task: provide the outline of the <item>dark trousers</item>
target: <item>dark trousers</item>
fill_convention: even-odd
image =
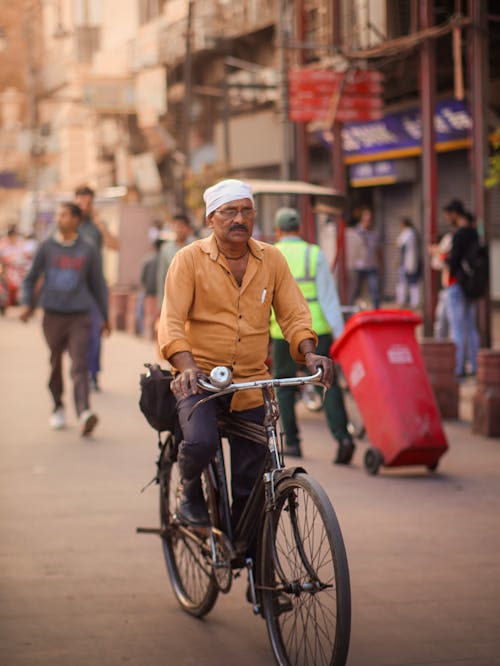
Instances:
[[[332,434],[339,442],[345,437],[349,437],[347,427],[348,422],[341,390],[335,377],[332,387],[325,392],[324,407],[328,426]],[[297,424],[295,408],[296,394],[297,389],[293,387],[281,387],[276,390],[285,437],[287,446],[294,447],[300,444],[299,430]],[[273,339],[273,373],[276,378],[294,377],[299,367],[291,356],[289,350],[289,346],[286,340]],[[318,336],[317,354],[328,356],[333,337],[328,334]]]
[[[53,398],[55,409],[62,407],[63,385],[62,362],[63,351],[67,350],[71,360],[71,375],[73,386],[74,403],[78,416],[89,407],[89,391],[87,361],[87,353],[89,330],[89,318],[88,313],[62,314],[45,312],[43,319],[43,332],[50,350],[50,376],[48,386]]]
[[[193,405],[208,394],[206,392],[191,396],[178,402],[179,423],[184,435],[179,447],[178,462],[181,475],[184,479],[189,480],[199,476],[216,454],[219,438],[216,423],[217,409],[229,410],[230,396],[214,399],[197,408],[188,422],[187,417]],[[242,437],[230,436],[229,441],[231,452],[231,483],[232,505],[232,523],[236,525],[257,478],[263,471],[267,451],[267,447]],[[264,416],[264,406],[235,412],[240,417],[255,423],[262,423]]]
[[[380,294],[378,273],[377,269],[370,269],[368,270],[356,270],[354,276],[354,281],[350,296],[350,304],[352,305],[359,296],[364,282],[366,281],[374,309],[378,309],[380,305]]]

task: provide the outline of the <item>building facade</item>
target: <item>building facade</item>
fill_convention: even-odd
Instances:
[[[31,128],[37,147],[36,195],[39,209],[45,197],[68,192],[84,181],[103,192],[112,187],[139,186],[145,202],[167,213],[187,206],[201,223],[201,191],[223,175],[266,178],[303,177],[324,186],[332,184],[332,133],[324,123],[289,121],[289,68],[294,67],[334,71],[371,70],[383,75],[382,109],[379,119],[343,123],[343,160],[351,210],[364,203],[372,206],[384,240],[384,291],[387,298],[394,296],[395,237],[403,214],[423,228],[419,54],[421,31],[418,2],[411,0],[240,0],[121,0],[119,12],[113,0],[46,0],[28,3],[31,18],[37,6],[41,36],[39,60],[31,73],[36,105],[35,128]],[[436,51],[436,143],[438,165],[436,190],[439,210],[450,198],[458,197],[471,207],[471,132],[473,120],[469,98],[470,79],[468,1],[443,0],[432,4],[432,38]],[[500,110],[499,25],[494,19],[495,2],[486,3],[489,14],[488,105],[484,112],[490,129],[496,124]],[[500,265],[500,197],[496,189],[489,194],[488,230],[492,246],[493,296],[500,300],[500,278],[494,266]]]

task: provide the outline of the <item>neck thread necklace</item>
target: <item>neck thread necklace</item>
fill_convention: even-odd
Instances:
[[[248,246],[247,246],[243,254],[240,255],[235,257],[230,257],[228,256],[219,249],[219,250],[224,257],[228,260],[232,260],[232,261],[241,259],[245,257],[249,252],[249,250]]]

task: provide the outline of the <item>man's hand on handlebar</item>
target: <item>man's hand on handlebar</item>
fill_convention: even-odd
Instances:
[[[197,384],[198,378],[203,374],[196,364],[190,352],[180,352],[175,354],[169,359],[171,363],[179,372],[171,383],[171,389],[177,399],[181,399],[199,393],[200,389]]]
[[[171,384],[171,389],[177,399],[185,398],[191,395],[196,394],[201,392],[201,390],[198,386],[197,381],[202,374],[198,368],[189,368],[177,374]]]
[[[333,382],[334,376],[334,368],[332,360],[325,356],[319,355],[314,352],[308,351],[305,355],[305,364],[309,371],[313,374],[320,368],[322,369],[323,373],[321,380],[323,384],[330,388]]]

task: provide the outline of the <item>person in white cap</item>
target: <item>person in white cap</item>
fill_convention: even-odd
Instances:
[[[172,389],[177,399],[179,419],[183,434],[178,459],[183,485],[178,511],[180,518],[191,525],[204,526],[210,524],[201,486],[201,474],[215,454],[217,445],[216,410],[221,408],[234,411],[247,420],[262,423],[264,412],[260,390],[247,391],[209,401],[195,411],[188,422],[187,416],[194,404],[208,394],[199,391],[196,381],[201,374],[208,374],[214,366],[226,366],[232,370],[234,381],[256,380],[270,377],[265,361],[268,351],[270,313],[272,306],[294,358],[313,372],[319,367],[323,368],[325,385],[330,386],[333,378],[333,367],[330,358],[316,354],[317,337],[312,328],[309,309],[282,253],[271,245],[251,238],[256,213],[251,187],[239,180],[230,179],[222,181],[204,191],[207,225],[213,231],[209,237],[193,242],[175,255],[167,275],[158,333],[161,354],[173,367],[176,374]],[[231,437],[232,520],[237,523],[256,478],[262,470],[266,449],[240,437]]]

